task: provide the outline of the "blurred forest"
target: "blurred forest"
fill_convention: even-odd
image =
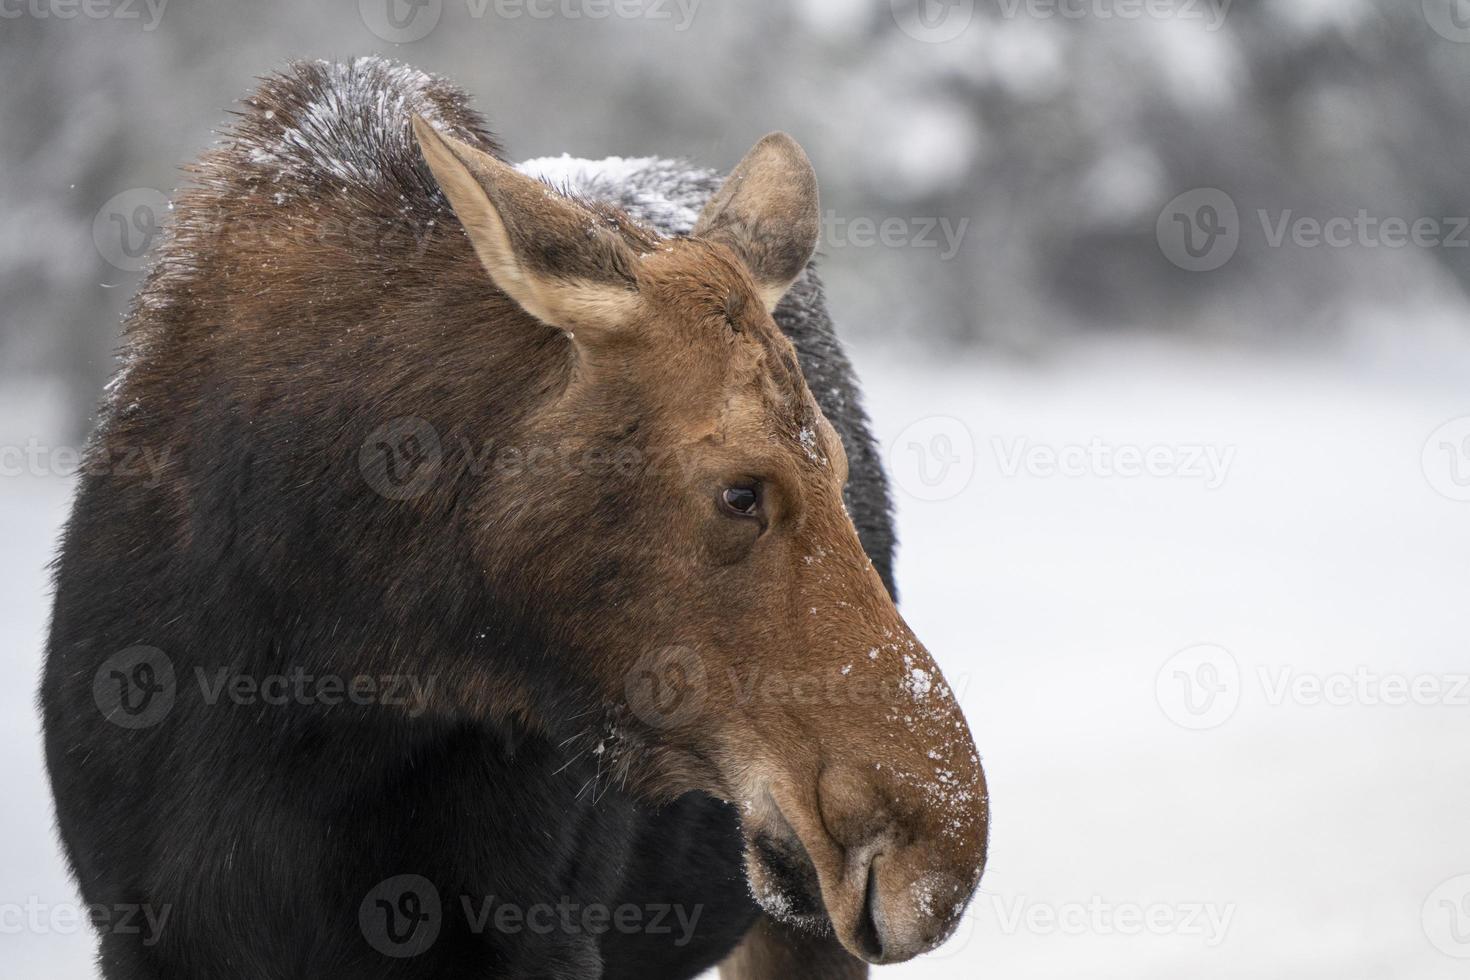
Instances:
[[[0,382],[60,400],[77,432],[110,371],[120,322],[141,267],[100,243],[115,223],[152,236],[137,204],[166,197],[256,77],[292,59],[382,54],[449,77],[469,91],[513,157],[668,155],[727,169],[762,132],[785,128],[809,149],[822,179],[827,226],[822,259],[840,328],[853,337],[915,346],[942,356],[1035,353],[1073,336],[1111,331],[1171,332],[1213,343],[1283,344],[1311,349],[1363,330],[1398,339],[1470,334],[1464,313],[1470,281],[1470,238],[1452,219],[1470,210],[1470,5],[1458,0],[526,0],[315,0],[276,4],[196,0],[99,0],[80,12],[77,0],[6,0],[0,26],[0,168]],[[1201,187],[1222,190],[1237,208],[1239,248],[1216,268],[1184,269],[1164,241],[1170,202]],[[1357,231],[1345,245],[1272,244],[1271,227],[1284,220],[1360,215],[1434,220],[1443,234],[1430,243],[1385,245]]]

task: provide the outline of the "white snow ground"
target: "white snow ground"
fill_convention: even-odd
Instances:
[[[904,612],[960,692],[987,767],[994,809],[991,863],[980,894],[955,939],[935,955],[875,975],[896,978],[1325,978],[1462,978],[1470,967],[1470,876],[1470,831],[1470,692],[1457,681],[1470,672],[1470,503],[1450,499],[1470,473],[1470,425],[1429,438],[1445,421],[1470,416],[1464,368],[1393,375],[1340,360],[1317,361],[1118,341],[1037,363],[921,364],[872,350],[857,357],[897,480]],[[6,744],[0,779],[11,788],[0,811],[0,960],[8,977],[89,977],[91,938],[67,916],[75,899],[55,847],[32,702],[46,612],[48,562],[71,487],[61,476],[0,477],[0,528],[6,547],[0,621],[9,682],[0,692]],[[0,425],[3,444],[16,445],[46,426],[35,393],[13,393]],[[1101,467],[1129,463],[1129,447],[1154,448],[1155,476],[1109,476]],[[1046,450],[1084,464],[1081,475],[1046,475]],[[1214,451],[1213,480],[1191,461]],[[1394,704],[1417,685],[1422,704]]]

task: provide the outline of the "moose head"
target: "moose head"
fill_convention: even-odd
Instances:
[[[984,776],[963,715],[934,661],[908,628],[862,547],[842,499],[849,470],[843,446],[804,381],[794,350],[771,314],[812,256],[820,232],[816,178],[804,151],[784,133],[766,136],[743,158],[686,237],[663,238],[613,209],[572,199],[415,116],[414,127],[425,161],[519,328],[565,346],[565,363],[523,419],[523,438],[571,439],[593,451],[635,450],[640,466],[561,473],[517,492],[489,491],[469,504],[481,562],[489,575],[513,575],[558,650],[579,651],[569,669],[610,707],[617,757],[630,781],[655,797],[702,789],[741,809],[750,890],[768,911],[784,920],[832,930],[851,953],[872,963],[899,962],[932,948],[949,934],[979,880],[985,857],[988,816]],[[678,703],[645,697],[647,682],[675,686]]]

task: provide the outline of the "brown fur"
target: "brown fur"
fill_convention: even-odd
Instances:
[[[622,522],[606,528],[608,554],[628,554],[646,580],[637,601],[592,606],[553,575],[538,592],[541,599],[588,610],[576,643],[606,652],[587,667],[612,699],[648,648],[687,648],[703,667],[704,709],[661,731],[639,731],[635,722],[620,757],[633,775],[664,794],[700,789],[744,805],[748,830],[784,841],[813,865],[825,912],[850,950],[878,962],[906,958],[944,937],[971,892],[983,857],[986,793],[965,723],[931,659],[908,630],[863,551],[841,500],[848,471],[842,445],[801,378],[793,348],[768,313],[810,257],[817,230],[815,180],[801,148],[779,133],[760,142],[709,205],[692,238],[655,242],[555,194],[473,147],[418,123],[417,135],[491,279],[546,324],[565,329],[572,368],[565,386],[526,420],[531,432],[593,435],[635,418],[650,461],[640,493],[663,502],[658,528]],[[810,711],[779,691],[738,708],[740,680],[780,671],[791,681],[829,680],[836,691],[872,684],[873,695],[833,711]],[[759,520],[731,518],[713,506],[723,487],[753,480],[762,488]],[[748,868],[757,896],[779,909],[783,901],[753,849]],[[501,533],[515,518],[493,509],[481,521]]]
[[[819,214],[810,163],[789,136],[768,136],[741,165],[689,238],[664,239],[612,209],[571,200],[511,170],[457,93],[431,84],[403,113],[394,140],[412,141],[409,113],[417,113],[428,166],[391,154],[308,167],[288,150],[324,127],[354,127],[375,107],[354,105],[323,121],[283,81],[269,79],[229,143],[205,157],[176,207],[182,216],[133,317],[130,363],[103,439],[111,445],[170,446],[171,468],[160,488],[127,499],[154,536],[205,564],[216,559],[286,609],[300,590],[301,546],[376,609],[382,632],[332,668],[346,674],[403,671],[405,665],[436,663],[435,714],[557,732],[585,717],[567,752],[607,748],[608,775],[650,800],[701,789],[742,808],[751,889],[773,915],[836,935],[851,953],[874,962],[898,962],[933,946],[951,930],[983,868],[988,815],[984,778],[962,714],[933,661],[907,628],[863,549],[842,503],[847,459],[769,311],[812,254]],[[380,425],[406,417],[430,422],[445,449],[440,472],[419,495],[389,503],[363,490],[358,451]],[[444,650],[419,618],[424,584],[450,586],[428,606],[442,620],[472,617],[471,603],[493,596],[499,632],[538,641],[507,650],[482,634]],[[649,670],[669,683],[669,653],[684,670],[684,708],[664,719],[637,710],[629,683]],[[515,476],[466,466],[464,447],[492,446],[553,463]],[[222,453],[253,453],[249,492],[205,493]],[[734,518],[718,508],[721,489],[755,478],[763,489],[759,518]],[[192,445],[192,431],[240,432],[238,445]],[[271,500],[271,513],[217,513],[257,498]],[[293,622],[304,648],[331,624]],[[633,460],[631,465],[565,466],[570,459]],[[779,963],[755,939],[749,962]]]

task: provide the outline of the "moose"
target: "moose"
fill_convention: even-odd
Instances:
[[[984,868],[989,803],[978,755],[953,692],[895,607],[888,491],[849,363],[836,339],[812,261],[820,224],[816,177],[804,150],[782,133],[762,138],[726,178],[664,160],[512,166],[459,89],[402,64],[370,58],[294,64],[264,81],[176,198],[164,240],[128,316],[123,359],[89,451],[103,458],[146,446],[167,464],[148,482],[95,466],[83,475],[56,563],[54,612],[40,698],[60,841],[87,904],[148,909],[156,931],[99,928],[98,967],[106,978],[678,978],[718,966],[726,980],[857,977],[932,949],[952,932]]]

